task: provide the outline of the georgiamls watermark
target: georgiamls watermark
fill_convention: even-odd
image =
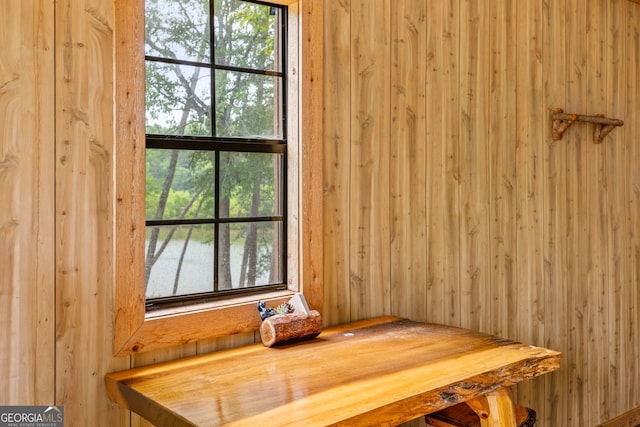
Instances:
[[[60,406],[0,406],[0,427],[64,427],[64,407]]]

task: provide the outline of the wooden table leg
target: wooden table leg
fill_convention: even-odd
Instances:
[[[466,402],[469,407],[479,416],[481,427],[517,427],[516,422],[515,409],[511,390],[508,388],[500,388],[494,391]]]

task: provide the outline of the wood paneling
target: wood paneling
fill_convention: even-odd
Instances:
[[[491,17],[490,56],[485,59],[490,61],[489,94],[489,135],[485,142],[489,155],[489,178],[488,187],[479,191],[490,198],[489,212],[489,224],[485,224],[489,230],[490,272],[488,286],[481,284],[480,288],[491,295],[489,308],[490,332],[507,337],[513,337],[514,333],[517,305],[515,280],[516,252],[515,204],[518,189],[515,174],[516,152],[516,76],[516,1],[493,1],[490,8]]]
[[[141,120],[139,116],[114,116],[114,98],[115,78],[140,82],[134,75],[114,74],[114,61],[130,61],[132,56],[114,57],[114,44],[126,41],[114,37],[114,12],[120,7],[120,25],[140,26],[139,17],[121,11],[134,2],[105,0],[58,1],[0,1],[0,44],[3,53],[0,65],[0,257],[0,321],[5,331],[0,340],[0,368],[3,393],[0,404],[64,404],[67,425],[129,425],[132,416],[106,399],[103,378],[106,372],[212,350],[227,345],[239,345],[255,339],[252,333],[225,340],[188,344],[138,357],[112,357],[113,342],[114,286],[117,282],[114,264],[114,185],[115,129],[120,136]],[[306,95],[301,101],[305,107],[303,135],[312,142],[302,154],[306,174],[299,184],[306,190],[303,200],[307,214],[303,217],[306,240],[301,246],[308,263],[303,273],[315,284],[322,282],[322,198],[310,196],[322,190],[321,135],[322,81],[322,2],[308,0],[292,14],[303,22],[306,51],[315,50],[291,68],[297,75],[302,65]],[[138,85],[116,101],[125,104],[144,98]],[[318,308],[322,307],[322,291],[318,285],[308,300]],[[116,50],[135,56],[136,43]],[[130,270],[121,270],[119,279],[126,278]],[[134,416],[133,425],[146,423]]]
[[[427,42],[425,83],[427,103],[426,118],[427,123],[425,145],[427,154],[426,165],[427,178],[425,192],[413,193],[414,198],[426,193],[427,225],[427,309],[427,317],[437,322],[456,325],[463,320],[461,300],[465,301],[468,295],[463,293],[467,277],[460,279],[461,272],[460,223],[459,189],[458,182],[460,178],[460,149],[458,143],[458,112],[459,96],[458,81],[459,23],[457,19],[459,12],[458,2],[427,2]]]
[[[56,80],[55,179],[56,309],[56,404],[64,405],[67,425],[91,425],[98,422],[109,425],[122,425],[128,421],[127,413],[109,402],[104,386],[103,373],[129,366],[127,359],[112,358],[113,283],[113,114],[112,3],[95,0],[56,1],[55,74]]]
[[[388,313],[492,332],[563,351],[562,369],[516,389],[519,402],[537,409],[540,426],[596,425],[640,405],[639,326],[640,240],[640,126],[636,121],[640,108],[640,3],[626,0],[488,1],[480,5],[474,0],[325,0],[323,90],[325,116],[309,132],[323,133],[324,239],[324,317],[328,325]],[[1,404],[63,404],[68,426],[95,424],[96,417],[113,426],[147,424],[107,401],[102,378],[106,372],[252,342],[252,334],[188,345],[135,357],[112,358],[113,220],[113,16],[113,0],[0,0],[0,321],[7,332],[0,337],[0,364]],[[592,144],[592,125],[575,123],[560,141],[551,141],[549,113],[555,106],[572,113],[603,114],[626,121],[598,145]]]
[[[478,330],[489,330],[489,318],[486,314],[490,307],[491,295],[483,285],[490,280],[489,248],[490,238],[489,227],[489,200],[484,196],[489,180],[489,153],[487,145],[489,129],[489,88],[490,63],[487,59],[490,51],[490,30],[491,26],[490,9],[482,6],[477,1],[468,0],[460,3],[460,26],[466,29],[461,32],[460,53],[459,94],[460,110],[459,121],[456,111],[452,110],[452,118],[459,128],[460,166],[456,172],[459,177],[460,234],[459,242],[448,244],[458,236],[450,232],[448,238],[442,242],[447,249],[450,259],[455,259],[458,245],[460,261],[459,272],[454,270],[455,263],[440,281],[455,290],[455,277],[460,276],[460,306],[456,309],[459,313],[461,326]],[[439,250],[436,244],[428,257],[437,256]],[[454,194],[456,182],[450,178],[452,190],[449,194]],[[434,89],[434,95],[437,95],[437,85]],[[428,301],[429,306],[433,306],[433,301]],[[450,223],[447,227],[455,225]]]
[[[560,144],[551,140],[551,120],[547,118],[543,141],[538,143],[544,144],[543,168],[544,174],[542,181],[544,182],[543,196],[544,246],[543,258],[544,266],[544,307],[543,314],[545,343],[554,343],[554,348],[566,355],[573,354],[573,350],[569,347],[568,299],[567,270],[569,252],[566,238],[568,229],[566,212],[567,200],[566,194],[567,184],[566,164],[568,150],[566,142]],[[543,12],[543,19],[541,31],[542,44],[543,89],[544,104],[550,114],[554,108],[566,108],[567,63],[565,59],[566,51],[566,27],[565,23],[566,7],[565,2],[552,2]],[[567,412],[570,398],[567,389],[570,371],[567,367],[567,355],[562,368],[547,377],[544,389],[539,388],[537,392],[545,395],[546,403],[543,413],[539,413],[539,420],[545,425],[551,426],[553,421],[562,419],[568,422]]]
[[[301,199],[301,223],[299,235],[301,250],[300,280],[302,280],[302,289],[310,306],[323,313],[324,298],[322,286],[324,282],[323,209],[321,195],[323,191],[323,108],[324,77],[323,73],[324,53],[323,45],[324,35],[324,0],[304,0],[298,5],[299,21],[299,33],[295,39],[299,44],[300,52],[301,82],[299,90],[301,102],[299,110],[301,146],[300,153],[302,167],[301,176],[301,188],[298,195]]]
[[[614,177],[619,173],[623,176],[629,176],[629,165],[625,158],[625,153],[630,152],[631,140],[628,128],[623,127],[616,129],[622,131],[618,138],[621,144],[607,144],[602,173],[607,177],[604,208],[606,213],[606,231],[608,235],[607,256],[605,267],[607,290],[606,295],[609,308],[606,319],[610,367],[608,371],[610,386],[605,398],[607,402],[605,419],[610,419],[615,415],[633,407],[634,391],[619,395],[617,390],[635,390],[633,381],[636,377],[635,364],[626,338],[631,331],[635,322],[629,316],[631,312],[624,302],[634,300],[635,287],[629,281],[629,266],[625,243],[630,230],[626,206],[626,197],[629,182],[625,180],[615,183],[610,190],[609,177]],[[607,44],[605,70],[606,77],[604,91],[606,98],[606,110],[611,116],[622,117],[626,115],[625,108],[626,91],[619,84],[625,80],[625,60],[628,41],[625,35],[627,24],[627,15],[620,2],[607,2],[606,13],[611,21],[619,23],[619,26],[609,26],[604,28]]]
[[[325,2],[324,13],[330,23],[330,31],[325,32],[324,49],[331,54],[325,55],[324,74],[331,77],[326,79],[323,97],[326,110],[323,127],[324,181],[323,211],[324,221],[324,257],[332,261],[324,266],[324,295],[325,311],[322,316],[328,324],[344,323],[350,320],[350,287],[346,285],[350,280],[349,223],[350,173],[351,169],[350,154],[350,120],[344,120],[351,112],[350,81],[351,66],[350,59],[351,49],[350,36],[351,21],[350,16],[351,0]]]
[[[54,26],[52,1],[25,0],[20,2],[0,1],[0,111],[0,323],[3,331],[0,335],[0,405],[16,405],[26,402],[43,405],[54,403],[54,328],[55,324],[54,287],[54,112],[53,44]]]
[[[517,7],[517,26],[524,29],[516,33],[515,55],[516,73],[516,93],[519,100],[516,104],[515,180],[516,184],[515,205],[515,250],[514,279],[517,284],[514,291],[515,323],[511,333],[524,341],[543,343],[545,327],[544,308],[545,297],[543,253],[544,247],[544,162],[547,130],[538,124],[546,122],[548,111],[544,101],[543,83],[544,79],[542,54],[544,50],[543,41],[539,34],[543,34],[543,6],[541,2],[525,2]],[[531,407],[540,409],[543,414],[546,403],[546,396],[537,390],[544,387],[544,378],[526,382],[518,387],[518,399],[527,401]]]
[[[349,201],[350,269],[350,313],[353,318],[373,317],[389,312],[390,298],[389,197],[390,111],[390,0],[351,0],[351,63],[350,86],[351,107],[350,114],[350,150],[351,163],[349,185],[351,189]]]
[[[421,0],[391,2],[391,38],[392,42],[391,73],[391,89],[390,176],[390,258],[391,310],[401,316],[423,321],[427,319],[426,304],[427,288],[423,285],[426,281],[427,240],[426,211],[426,148],[424,135],[426,131],[426,86],[413,84],[417,81],[424,82],[426,77],[426,63],[423,59],[423,53],[426,49],[426,3]]]
[[[618,413],[630,408],[640,406],[640,390],[637,386],[636,378],[640,375],[640,338],[638,340],[640,323],[640,292],[637,287],[640,282],[640,223],[640,176],[637,172],[637,165],[640,165],[640,147],[637,143],[640,132],[640,123],[634,119],[640,110],[640,85],[637,80],[640,75],[640,6],[625,8],[626,23],[619,33],[627,40],[623,59],[624,77],[618,84],[623,93],[621,114],[628,119],[625,128],[625,150],[619,154],[621,162],[626,162],[626,188],[623,195],[625,212],[628,228],[624,234],[623,251],[627,263],[625,267],[628,278],[622,285],[621,304],[619,312],[621,316],[621,341],[627,344],[621,348],[620,358],[625,362],[618,369],[628,366],[628,370],[620,370],[626,381],[619,388],[628,391],[630,403],[618,411]]]
[[[541,425],[594,425],[638,405],[638,337],[638,229],[639,223],[637,126],[634,119],[638,112],[638,5],[625,0],[530,2],[492,0],[481,6],[466,0],[417,2],[402,0],[392,3],[390,16],[371,11],[363,15],[360,2],[326,2],[326,49],[325,84],[352,95],[347,103],[333,100],[334,92],[325,92],[326,99],[340,107],[326,111],[327,134],[351,130],[350,151],[327,135],[324,154],[340,161],[340,167],[325,165],[326,213],[350,211],[349,224],[340,223],[341,236],[326,227],[325,238],[350,235],[351,252],[349,257],[332,258],[340,252],[326,252],[325,277],[339,281],[326,284],[331,290],[333,305],[350,304],[351,321],[388,308],[389,313],[468,327],[557,349],[565,353],[562,370],[518,387],[519,402],[537,409]],[[595,146],[592,125],[575,124],[559,142],[550,139],[552,109],[560,107],[569,112],[606,115],[626,122]],[[372,58],[385,57],[388,48],[383,32],[391,40],[389,56],[390,82],[380,78],[372,89],[371,74],[384,75],[380,61],[370,61],[371,68],[362,67],[361,52]],[[362,117],[370,117],[370,124],[379,124],[390,113],[392,131],[385,140],[386,127],[372,136],[362,130]],[[386,274],[369,274],[386,262],[387,245],[391,249],[390,295],[384,293]],[[351,69],[332,74],[344,60],[350,50]],[[361,165],[375,164],[377,175],[371,179]],[[335,33],[351,32],[348,47]],[[384,227],[370,227],[373,221],[389,226],[386,243]],[[420,96],[426,95],[425,116],[422,120]],[[427,36],[422,54],[411,53]],[[351,178],[346,183],[344,169],[351,167]],[[351,275],[351,288],[344,281],[347,270]],[[377,53],[369,46],[377,36]],[[339,23],[350,17],[350,29]],[[425,6],[426,23],[419,21]],[[389,156],[389,169],[380,157]],[[350,73],[349,89],[344,74]],[[339,181],[341,196],[335,190]]]

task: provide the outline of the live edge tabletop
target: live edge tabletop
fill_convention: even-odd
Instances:
[[[109,374],[105,378],[108,395],[114,401],[159,426],[361,426],[392,426],[464,401],[473,407],[499,408],[489,415],[500,426],[516,425],[508,405],[513,405],[508,387],[517,383],[559,369],[561,353],[455,327],[421,323],[393,317],[382,317],[326,329],[315,339],[285,346],[268,348],[257,344]]]

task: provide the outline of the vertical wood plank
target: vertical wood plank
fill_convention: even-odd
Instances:
[[[114,121],[115,125],[114,140],[114,157],[116,165],[126,164],[132,167],[115,167],[115,251],[119,254],[114,265],[116,287],[114,293],[115,309],[114,318],[114,352],[120,351],[144,322],[145,286],[144,274],[145,256],[144,240],[145,228],[145,185],[146,175],[138,172],[145,170],[144,113],[145,109],[144,68],[144,0],[118,1],[114,3],[115,24],[114,41],[115,80],[114,85]]]
[[[515,283],[516,244],[515,227],[516,179],[515,175],[516,147],[516,80],[516,54],[516,10],[518,2],[514,0],[491,1],[491,13],[492,25],[490,42],[491,50],[490,102],[489,133],[490,172],[489,191],[490,203],[491,269],[490,282],[491,304],[491,332],[504,337],[514,337],[517,306]]]
[[[392,58],[391,79],[391,140],[390,155],[391,229],[390,233],[391,255],[391,313],[423,322],[427,319],[426,282],[426,198],[418,196],[426,194],[426,76],[426,62],[422,56],[426,48],[426,3],[420,0],[404,0],[391,3]]]
[[[390,254],[389,245],[389,174],[390,110],[390,0],[351,0],[352,49],[351,54],[351,99],[355,104],[351,111],[351,166],[350,183],[351,187],[350,228],[350,252],[351,318],[358,319],[389,313]]]
[[[610,191],[609,182],[614,177],[608,177],[604,169],[604,164],[607,146],[614,141],[613,135],[600,145],[595,145],[592,140],[593,127],[586,127],[590,138],[584,142],[585,146],[583,152],[587,157],[585,162],[588,194],[588,252],[589,262],[588,301],[586,346],[599,342],[609,335],[608,314],[608,296],[607,265],[609,241],[607,222],[606,194]],[[606,106],[606,63],[608,62],[606,45],[607,27],[607,0],[594,0],[585,5],[587,9],[586,43],[587,49],[586,86],[583,91],[587,94],[586,109],[590,114],[607,114],[603,110]],[[613,402],[607,403],[610,386],[609,351],[604,351],[600,354],[592,351],[588,353],[588,367],[590,402],[590,425],[610,418],[609,405],[616,406]]]
[[[53,370],[55,366],[54,344],[55,340],[54,222],[52,213],[54,209],[54,52],[53,48],[54,26],[53,1],[30,0],[18,2],[0,1],[0,12],[0,123],[0,324],[4,330],[0,337],[0,405],[23,405],[28,404],[49,405],[55,403]]]
[[[103,379],[104,373],[128,367],[128,358],[112,358],[113,274],[113,185],[112,156],[113,152],[112,17],[112,2],[82,0],[56,2],[56,86],[56,171],[55,190],[56,249],[56,403],[65,405],[66,422],[70,425],[92,425],[98,420],[105,425],[128,425],[127,413],[107,399]]]
[[[568,149],[566,140],[551,141],[551,111],[555,108],[566,108],[566,29],[565,21],[566,11],[565,0],[548,3],[543,9],[543,73],[545,77],[544,92],[544,101],[548,110],[545,133],[544,176],[544,231],[545,245],[544,249],[545,299],[544,303],[545,335],[545,345],[561,351],[564,357],[560,370],[546,376],[544,413],[539,419],[546,425],[560,425],[568,420],[567,408],[569,404],[568,387],[572,354],[570,350],[568,336],[569,329],[568,318],[568,287],[565,281],[567,276],[566,271],[568,263],[566,202],[567,177],[566,166]]]
[[[460,308],[461,326],[487,332],[490,328],[491,291],[487,285],[490,281],[489,218],[489,117],[491,113],[489,102],[490,98],[488,82],[490,77],[489,61],[490,51],[490,9],[485,5],[473,0],[461,1],[460,14],[460,103],[460,213]]]
[[[350,259],[349,247],[350,225],[349,201],[351,192],[350,181],[351,160],[350,155],[350,138],[351,122],[345,118],[350,117],[352,104],[350,94],[351,56],[350,33],[350,0],[324,2],[324,11],[326,18],[324,37],[325,49],[324,73],[326,77],[324,95],[325,114],[324,119],[324,246],[325,265],[324,302],[326,307],[323,317],[325,324],[333,325],[348,322],[350,318]]]
[[[565,236],[568,254],[566,275],[562,284],[568,288],[568,336],[567,363],[570,368],[570,376],[567,386],[568,406],[565,410],[565,419],[572,425],[588,425],[594,410],[590,407],[589,391],[596,385],[590,382],[587,351],[588,337],[589,270],[591,259],[588,233],[589,204],[588,159],[587,151],[591,148],[592,138],[586,126],[582,125],[570,130],[564,140],[568,147],[566,169],[567,183],[565,211],[567,228]],[[584,3],[578,0],[567,0],[566,4],[567,46],[566,51],[567,83],[567,96],[566,111],[586,111],[587,75],[587,49],[585,39],[585,33],[587,26],[587,10]]]
[[[630,317],[635,320],[633,329],[635,333],[630,332],[624,338],[630,341],[635,341],[628,356],[635,363],[636,373],[634,380],[640,375],[640,364],[637,357],[640,352],[640,342],[638,331],[640,327],[640,302],[640,292],[637,286],[640,281],[640,233],[636,232],[640,229],[640,174],[638,174],[638,166],[640,162],[640,147],[634,143],[640,133],[640,125],[637,120],[629,120],[625,131],[627,135],[632,135],[628,139],[631,146],[627,158],[629,163],[628,170],[634,172],[629,182],[629,187],[627,195],[630,201],[629,220],[630,233],[627,239],[627,251],[629,255],[629,268],[628,305],[624,309],[630,312]],[[627,90],[626,117],[631,119],[640,109],[640,86],[632,76],[638,76],[640,72],[640,5],[634,5],[628,4],[627,32],[626,67],[625,77]],[[640,388],[634,387],[632,408],[640,406]]]
[[[610,419],[632,407],[633,392],[622,393],[618,390],[633,390],[636,376],[634,358],[627,359],[626,355],[629,350],[628,342],[625,338],[632,329],[634,324],[627,307],[632,300],[631,290],[636,286],[629,286],[627,257],[624,242],[625,236],[630,235],[629,223],[626,214],[626,195],[628,191],[627,179],[629,172],[626,153],[630,151],[631,140],[622,126],[604,140],[605,145],[603,174],[607,177],[607,190],[604,194],[605,212],[605,231],[608,236],[607,257],[604,267],[606,290],[604,297],[608,308],[608,316],[604,319],[608,329],[609,366],[608,370],[609,390],[603,397],[607,403],[604,413],[605,419]],[[624,117],[625,108],[624,69],[625,52],[627,44],[625,35],[627,15],[625,11],[628,3],[620,1],[606,2],[606,27],[603,27],[603,37],[606,38],[605,89],[606,102],[603,106],[608,117]]]
[[[640,380],[640,362],[637,357],[640,353],[640,341],[638,332],[640,328],[640,292],[637,287],[640,282],[640,227],[640,174],[637,169],[640,164],[640,147],[637,143],[640,132],[640,124],[635,118],[640,110],[640,85],[637,80],[640,75],[640,5],[626,3],[624,10],[626,14],[626,25],[623,30],[626,41],[624,61],[624,96],[625,140],[628,145],[628,151],[623,152],[627,159],[629,172],[625,199],[627,200],[627,218],[629,229],[624,245],[627,262],[628,280],[624,287],[625,306],[624,310],[628,318],[623,338],[628,344],[629,348],[625,356],[631,373],[635,372],[635,376],[629,376],[629,381],[634,383],[629,392],[631,401],[630,407],[634,408],[640,406],[640,388],[636,387]]]
[[[544,237],[543,200],[545,129],[541,125],[547,122],[548,111],[544,102],[542,53],[544,48],[542,44],[542,2],[518,2],[517,17],[518,29],[516,37],[517,94],[516,115],[517,126],[516,155],[516,252],[515,277],[516,299],[517,303],[515,336],[518,340],[544,347],[545,327],[544,309],[545,299],[543,253]],[[534,380],[521,383],[517,388],[518,401],[521,404],[544,411],[546,396],[536,390],[544,387],[545,377],[539,377]]]
[[[323,313],[323,293],[324,275],[323,254],[323,174],[322,160],[323,152],[323,57],[324,53],[323,38],[324,13],[323,8],[323,0],[305,0],[299,4],[302,25],[300,43],[300,49],[303,53],[301,69],[301,117],[300,132],[303,143],[302,150],[302,190],[300,195],[302,199],[302,249],[301,254],[302,284],[305,295],[311,307]]]
[[[427,3],[427,63],[426,88],[427,104],[426,111],[428,119],[427,136],[427,187],[426,191],[427,209],[427,285],[428,321],[459,326],[461,321],[460,301],[461,295],[460,257],[459,164],[459,136],[458,132],[459,98],[458,84],[459,74],[459,2],[446,2],[434,1]]]

